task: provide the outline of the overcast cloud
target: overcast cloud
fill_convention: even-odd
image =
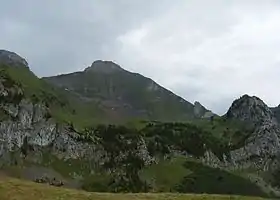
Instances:
[[[32,70],[39,76],[47,76],[82,70],[97,59],[112,60],[128,70],[141,73],[152,78],[160,84],[193,103],[196,99],[210,109],[221,114],[226,111],[234,99],[246,93],[258,96],[271,106],[277,106],[280,102],[280,93],[277,89],[280,85],[280,0],[162,0],[47,0],[0,0],[0,48],[14,51],[26,58]]]

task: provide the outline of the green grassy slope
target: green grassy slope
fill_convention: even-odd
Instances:
[[[141,177],[149,183],[154,184],[157,191],[167,191],[187,193],[194,193],[201,194],[205,193],[212,194],[230,194],[267,196],[258,186],[251,182],[247,179],[232,172],[228,172],[220,169],[213,168],[206,166],[199,162],[193,159],[188,159],[181,157],[177,157],[170,160],[161,161],[157,164],[155,164],[144,169],[141,173]]]
[[[170,160],[163,160],[161,161],[157,164],[152,165],[143,169],[140,173],[141,178],[149,183],[154,187],[156,191],[162,191],[166,192],[172,190],[173,187],[177,184],[181,182],[185,176],[189,175],[191,172],[189,169],[184,167],[184,163],[186,162],[186,159],[182,157],[178,157]]]
[[[254,197],[231,196],[213,195],[199,195],[167,194],[120,194],[98,193],[88,193],[80,191],[58,188],[22,181],[15,179],[8,179],[4,177],[0,177],[0,199],[3,200],[132,200],[130,199],[139,200],[225,200],[229,199],[234,200],[262,200],[262,198]]]

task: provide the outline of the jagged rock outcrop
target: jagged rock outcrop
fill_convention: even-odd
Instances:
[[[23,73],[30,74],[30,81],[39,85],[31,86],[36,88],[34,91],[29,88],[23,87],[20,81],[11,74],[7,68],[21,65],[28,66],[27,62],[19,56],[13,53],[5,51],[1,51],[1,58],[5,65],[1,71],[0,76],[0,166],[5,165],[13,164],[14,154],[18,153],[22,160],[30,153],[37,156],[32,156],[32,160],[38,163],[42,162],[42,152],[47,152],[61,160],[76,159],[83,160],[92,164],[92,166],[101,166],[109,160],[109,154],[103,146],[102,142],[89,140],[86,141],[82,139],[82,133],[76,131],[64,122],[59,122],[53,115],[51,104],[55,104],[56,109],[63,106],[56,101],[57,97],[53,96],[53,90],[48,91],[49,87],[38,88],[43,83],[28,69]],[[145,163],[149,163],[151,158],[143,141],[140,137],[135,143],[135,147],[131,153],[137,157],[141,157]],[[129,155],[124,152],[116,157],[116,159],[124,159]],[[46,96],[41,97],[42,94]],[[29,89],[29,91],[24,90]]]
[[[14,117],[14,120],[8,120],[0,122],[0,160],[1,158],[0,166],[5,164],[6,165],[12,164],[11,152],[20,151],[22,158],[30,153],[33,154],[32,150],[36,149],[36,154],[40,153],[40,151],[47,150],[49,154],[53,155],[62,160],[75,159],[84,160],[85,163],[88,162],[92,163],[93,171],[95,166],[101,167],[105,163],[109,161],[109,155],[102,144],[97,142],[87,142],[81,139],[81,135],[70,129],[65,125],[59,125],[52,119],[45,118],[46,114],[48,111],[47,107],[41,104],[34,104],[23,99],[18,105],[9,104],[1,107]],[[152,160],[148,151],[144,140],[140,138],[134,149],[133,155],[144,160],[145,165],[149,165]],[[120,162],[126,159],[130,152],[123,151],[114,159]],[[33,162],[42,163],[42,156],[39,155]],[[32,146],[31,150],[25,148],[28,146]],[[24,144],[26,140],[28,144]]]
[[[236,167],[252,167],[263,170],[267,171],[272,170],[277,166],[280,160],[280,130],[279,125],[276,120],[273,113],[265,103],[260,99],[256,97],[252,97],[245,95],[237,100],[233,102],[232,106],[226,114],[227,118],[241,120],[254,125],[254,131],[246,141],[243,147],[230,152],[231,164]]]
[[[17,105],[7,105],[3,107],[9,114],[13,116],[16,121],[10,120],[0,122],[0,157],[16,149],[21,149],[24,145],[24,139],[28,137],[28,144],[36,147],[47,148],[51,148],[51,153],[61,159],[67,160],[68,159],[87,159],[99,164],[104,163],[108,158],[104,149],[101,144],[89,143],[84,141],[80,141],[80,136],[78,133],[71,131],[65,125],[59,125],[52,119],[45,118],[46,114],[48,111],[44,105],[38,104],[34,104],[25,100],[24,100]],[[148,158],[149,156],[145,144],[143,140],[139,140],[139,144],[135,154],[143,158]],[[125,153],[119,156],[124,157]],[[145,161],[148,162],[149,159]]]
[[[24,141],[26,137],[27,139],[28,145],[35,147],[43,148],[52,147],[51,149],[53,154],[56,155],[62,159],[77,158],[81,158],[86,157],[85,155],[95,151],[94,149],[95,147],[86,143],[82,143],[75,140],[75,133],[68,132],[66,128],[67,127],[59,126],[51,119],[45,118],[47,112],[47,108],[43,105],[39,104],[34,104],[26,100],[22,100],[18,105],[9,104],[1,107],[11,116],[13,116],[13,120],[11,119],[0,122],[0,144],[1,148],[0,153],[0,157],[4,157],[9,158],[8,155],[12,152],[24,148]],[[97,153],[95,156],[90,156],[93,158],[97,158]],[[7,161],[2,164],[7,164]],[[40,163],[40,160],[36,161]]]
[[[262,100],[257,97],[253,96],[245,95],[240,98],[236,100],[232,103],[232,105],[226,114],[227,118],[233,119],[237,119],[243,121],[256,124],[257,125],[262,123],[263,122],[271,122],[275,123],[276,122],[275,117],[272,111]]]

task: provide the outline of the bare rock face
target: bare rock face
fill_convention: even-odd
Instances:
[[[35,152],[39,156],[32,158],[32,161],[40,164],[42,161],[42,155],[40,156],[40,151],[48,150],[48,153],[62,160],[74,159],[83,160],[83,162],[88,162],[93,163],[93,166],[101,166],[106,162],[108,162],[109,156],[103,145],[97,142],[87,142],[81,139],[80,135],[71,129],[66,125],[58,125],[52,118],[46,118],[46,115],[49,109],[43,104],[35,104],[25,99],[22,99],[19,104],[7,103],[0,103],[0,108],[13,117],[0,122],[0,166],[12,164],[13,157],[12,153],[20,151],[21,157],[25,157]],[[135,148],[134,155],[136,155],[144,160],[146,165],[150,164],[151,159],[144,140],[140,138]],[[115,158],[117,160],[124,160],[130,153],[125,151]]]
[[[253,96],[245,95],[240,98],[234,101],[232,105],[226,115],[229,118],[237,119],[251,123],[259,124],[264,122],[267,121],[272,122],[276,122],[276,120],[272,111],[262,100],[257,97]]]
[[[91,145],[85,142],[84,143],[77,141],[78,134],[72,131],[68,130],[68,127],[64,125],[58,125],[53,119],[49,117],[49,108],[43,103],[35,103],[25,98],[23,89],[15,82],[8,77],[1,74],[0,79],[0,117],[1,115],[0,124],[0,165],[10,165],[12,158],[11,153],[21,151],[21,156],[25,157],[28,155],[28,151],[45,148],[51,149],[51,153],[62,159],[89,158],[94,158],[96,162],[99,162],[99,158],[105,154],[103,148],[97,145]],[[40,158],[34,161],[36,162],[40,162]]]
[[[274,107],[270,108],[273,112],[279,124],[280,124],[280,105],[276,106],[278,107]]]
[[[0,50],[0,64],[4,64],[10,66],[21,66],[28,67],[28,64],[26,60],[17,54],[16,53],[5,50]]]
[[[0,105],[6,112],[13,116],[13,119],[9,119],[0,122],[0,167],[3,165],[10,165],[12,158],[11,153],[21,150],[21,157],[26,157],[32,151],[47,149],[48,153],[55,156],[59,159],[63,160],[74,159],[81,159],[85,162],[90,162],[97,166],[102,166],[110,158],[102,144],[92,142],[88,143],[81,139],[80,135],[65,125],[59,125],[52,119],[45,118],[48,108],[42,104],[34,104],[26,100],[22,100],[18,105],[8,104],[4,106]],[[134,155],[141,157],[147,165],[151,160],[144,140],[140,138],[135,149]],[[122,160],[129,156],[128,152],[122,152],[116,159]],[[41,163],[42,156],[37,158],[33,158],[33,162]]]
[[[70,133],[66,128],[58,126],[52,119],[45,118],[47,112],[47,108],[41,104],[34,104],[26,100],[22,100],[18,105],[9,104],[1,107],[14,118],[5,120],[0,123],[0,158],[3,157],[9,159],[8,156],[11,152],[21,149],[21,153],[25,156],[27,156],[23,154],[28,154],[29,149],[25,149],[29,146],[44,148],[45,147],[52,146],[52,153],[64,159],[83,157],[88,153],[93,152],[89,144],[77,142],[73,136],[74,133]],[[8,164],[5,162],[2,164]],[[72,134],[72,137],[69,135]]]
[[[267,171],[272,170],[277,166],[280,160],[280,130],[279,125],[276,120],[272,111],[263,101],[256,97],[252,97],[245,95],[239,99],[234,101],[226,116],[231,119],[238,119],[254,125],[255,130],[245,142],[245,146],[239,149],[235,150],[230,153],[231,160],[234,165],[232,166],[247,167],[252,167]]]

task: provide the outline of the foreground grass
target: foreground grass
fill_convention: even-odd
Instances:
[[[226,196],[204,195],[194,195],[172,194],[127,194],[89,193],[81,191],[72,190],[52,187],[35,183],[22,181],[15,179],[5,178],[0,179],[0,199],[3,200],[206,200],[210,199],[219,200],[224,200],[228,199],[235,200],[262,200],[262,198],[252,197]]]

